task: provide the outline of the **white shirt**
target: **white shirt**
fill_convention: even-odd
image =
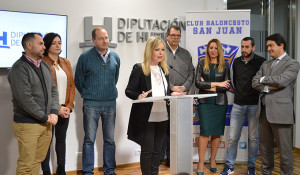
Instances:
[[[151,74],[152,97],[166,96],[167,90],[167,82],[165,76],[161,76],[164,75],[164,74],[159,66],[150,66]],[[168,115],[166,106],[166,102],[153,102],[153,104],[149,119],[147,120],[150,122],[159,122],[168,120]]]
[[[57,88],[59,96],[59,104],[65,104],[66,93],[67,85],[67,76],[63,69],[58,65],[57,65],[59,69],[58,71],[55,67],[56,74],[57,84]]]

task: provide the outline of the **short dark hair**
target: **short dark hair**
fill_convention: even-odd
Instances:
[[[253,38],[251,37],[246,37],[241,40],[243,41],[249,41],[250,40],[251,41],[251,45],[252,47],[255,46],[255,43]]]
[[[281,34],[277,33],[276,33],[271,35],[267,37],[266,36],[266,41],[270,40],[273,41],[279,46],[282,44],[284,45],[284,48],[283,48],[285,52],[287,49],[287,43],[283,36]]]
[[[167,34],[169,35],[170,34],[170,30],[173,28],[175,30],[179,30],[181,34],[181,30],[180,27],[176,26],[170,26],[167,30]]]
[[[26,33],[23,37],[21,42],[22,44],[23,49],[24,47],[24,51],[26,48],[26,43],[29,42],[30,42],[35,39],[35,35],[38,35],[42,37],[41,33],[33,32],[28,32],[30,33]]]
[[[44,44],[46,49],[45,48],[44,55],[47,56],[48,54],[48,52],[51,46],[54,39],[54,38],[59,37],[61,41],[61,38],[59,34],[55,33],[51,33],[53,32],[46,34],[43,39],[44,40]]]

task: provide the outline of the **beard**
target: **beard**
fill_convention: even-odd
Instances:
[[[33,52],[32,50],[31,55],[36,56],[36,58],[40,59],[38,60],[42,59],[44,55],[43,56],[44,52],[43,53],[39,52]]]
[[[244,52],[242,54],[243,57],[250,58],[248,57],[252,56],[253,52],[251,51],[250,53]]]

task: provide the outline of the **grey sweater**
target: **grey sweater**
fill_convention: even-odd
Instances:
[[[195,72],[195,68],[192,62],[192,58],[190,54],[187,50],[183,48],[178,46],[178,47],[174,55],[171,49],[167,43],[167,50],[166,48],[167,58],[167,63],[170,67],[169,71],[170,89],[174,86],[185,86],[187,93],[190,88],[194,79]]]
[[[8,80],[10,84],[12,93],[12,98],[14,114],[14,121],[17,123],[45,123],[48,119],[48,114],[58,114],[58,95],[57,88],[52,77],[51,69],[46,63],[42,61],[40,67],[38,68],[32,63],[28,61],[24,54],[20,59],[15,62],[8,74]]]

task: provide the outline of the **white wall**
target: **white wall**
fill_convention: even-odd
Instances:
[[[144,1],[138,0],[112,0],[108,1],[98,0],[88,0],[84,1],[74,0],[57,0],[47,1],[25,0],[20,1],[16,0],[0,1],[0,10],[6,10],[32,12],[68,15],[68,31],[67,52],[68,58],[73,66],[74,70],[79,56],[83,50],[79,48],[79,43],[84,41],[83,34],[84,30],[83,18],[86,16],[93,16],[94,24],[102,25],[104,17],[113,17],[113,30],[117,31],[117,18],[157,19],[162,20],[172,20],[175,18],[183,19],[186,11],[213,10],[222,10],[224,6],[223,0],[175,0],[171,1],[153,0]],[[132,66],[137,62],[141,62],[144,48],[144,43],[132,43],[128,44],[124,43],[118,43],[118,47],[114,50],[119,53],[121,60],[120,78],[117,86],[119,92],[119,96],[117,100],[117,115],[115,135],[116,147],[116,156],[117,164],[139,162],[139,156],[135,156],[135,150],[139,149],[138,145],[128,140],[126,135],[131,103],[124,93]],[[12,133],[12,123],[13,117],[10,88],[7,79],[8,70],[0,69],[0,137],[1,141],[0,146],[0,174],[7,175],[15,174],[16,163],[18,155],[17,142]],[[71,115],[67,138],[67,150],[66,171],[81,169],[81,160],[77,160],[77,152],[81,152],[83,140],[82,113],[82,100],[76,91],[75,110]],[[102,166],[102,132],[99,128],[95,149],[95,167]],[[117,35],[114,31],[112,42],[117,43]],[[55,156],[53,150],[51,156]],[[51,163],[55,164],[54,159]]]

